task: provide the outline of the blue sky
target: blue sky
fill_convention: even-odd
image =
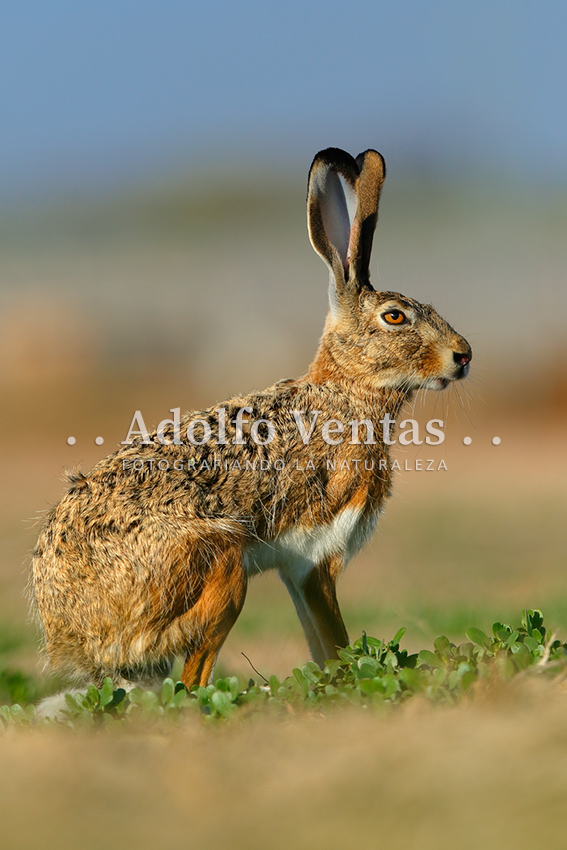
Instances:
[[[317,149],[334,144],[355,151],[368,146],[379,147],[395,167],[471,173],[494,172],[519,180],[565,181],[567,177],[567,3],[550,0],[431,0],[399,0],[395,2],[257,2],[147,2],[143,0],[97,0],[96,4],[34,0],[3,4],[0,37],[0,191],[6,198],[35,192],[107,186],[205,162],[261,159],[270,164],[307,163]]]

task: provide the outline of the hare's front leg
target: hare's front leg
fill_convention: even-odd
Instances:
[[[335,555],[320,563],[300,582],[293,577],[279,572],[292,598],[306,637],[312,657],[319,666],[323,668],[326,661],[337,657],[337,649],[348,645],[349,639],[336,596],[336,581],[343,568],[343,558]]]
[[[184,617],[187,621],[188,629],[192,636],[181,678],[186,687],[190,690],[193,685],[206,686],[211,680],[218,654],[225,640],[236,621],[244,604],[247,586],[247,575],[242,563],[241,550],[230,550],[220,554],[216,557],[199,600]]]

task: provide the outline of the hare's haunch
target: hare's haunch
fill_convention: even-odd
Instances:
[[[32,579],[34,607],[42,625],[46,654],[51,666],[80,680],[142,681],[164,675],[176,654],[186,656],[182,679],[188,687],[209,682],[219,650],[243,606],[249,576],[274,567],[291,594],[314,660],[321,665],[349,642],[334,590],[338,576],[371,533],[390,490],[391,477],[388,451],[380,421],[396,418],[401,406],[418,388],[441,389],[467,374],[472,349],[432,308],[395,292],[375,292],[369,281],[370,254],[385,170],[382,155],[371,149],[355,158],[333,147],[316,155],[310,170],[307,203],[310,240],[330,270],[330,308],[319,348],[306,375],[181,418],[180,433],[186,436],[189,425],[193,440],[175,438],[173,425],[119,449],[84,475],[71,476],[67,492],[49,515],[34,552]],[[198,418],[200,431],[189,424]]]

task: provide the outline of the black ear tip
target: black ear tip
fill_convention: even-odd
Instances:
[[[341,149],[333,147],[329,147],[318,152],[314,158],[311,166],[310,171],[317,165],[321,165],[332,168],[342,173],[349,174],[353,172],[358,175],[359,170],[356,162],[352,156],[347,152]]]
[[[335,147],[329,147],[320,151],[315,155],[315,159],[321,159],[328,162],[333,162],[337,159],[341,159],[343,157],[351,157],[346,151]]]
[[[368,149],[360,153],[356,158],[356,163],[361,171],[365,159],[368,154],[379,157],[381,161],[383,176],[386,177],[386,165],[384,157],[381,153],[374,149]]]

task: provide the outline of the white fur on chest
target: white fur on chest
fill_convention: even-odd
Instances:
[[[374,530],[378,517],[378,513],[362,520],[360,510],[355,508],[345,508],[329,523],[309,528],[296,527],[287,530],[273,540],[255,542],[246,549],[244,556],[244,566],[250,576],[271,569],[276,568],[295,583],[301,583],[313,568],[330,556],[341,555],[346,563],[362,546]]]

